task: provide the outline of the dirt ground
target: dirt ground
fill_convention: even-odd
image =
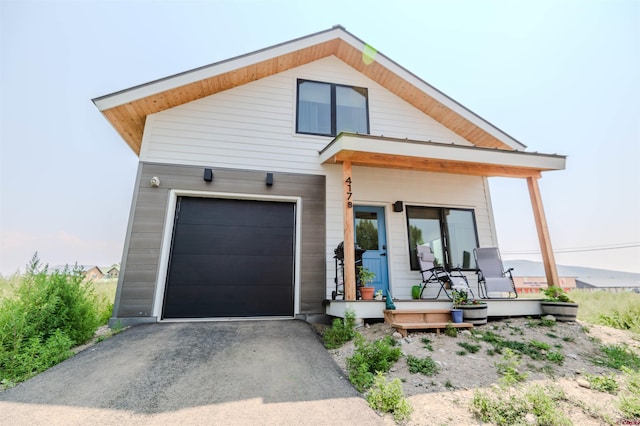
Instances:
[[[441,332],[411,332],[405,339],[395,333],[404,356],[394,365],[388,375],[389,379],[400,378],[405,394],[414,410],[408,425],[479,425],[479,421],[473,418],[469,406],[475,389],[489,390],[500,378],[494,363],[504,361],[501,354],[489,355],[486,350],[493,348],[490,344],[473,338],[472,333],[491,331],[509,340],[527,342],[533,340],[550,344],[552,350],[559,350],[564,356],[564,362],[560,365],[547,361],[536,361],[522,355],[519,371],[528,373],[526,385],[534,383],[553,384],[563,389],[569,402],[563,410],[575,425],[619,424],[621,416],[615,406],[615,396],[589,389],[585,376],[619,374],[620,372],[594,364],[590,359],[599,354],[599,346],[626,343],[640,355],[640,341],[630,333],[606,327],[575,322],[559,323],[551,327],[541,325],[539,320],[516,318],[497,321],[492,321],[471,331],[460,332],[457,337],[450,337]],[[430,355],[439,367],[439,372],[433,376],[409,373],[406,359],[408,354],[423,358]],[[373,340],[388,335],[393,335],[395,330],[385,323],[373,323],[357,329],[366,339]],[[346,359],[353,354],[354,344],[350,342],[338,349],[329,351],[346,375]],[[482,347],[478,352],[462,354],[461,342],[478,344]]]

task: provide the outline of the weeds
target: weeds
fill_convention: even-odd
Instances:
[[[640,371],[636,370],[635,371],[625,367],[621,368],[625,376],[626,389],[620,396],[618,403],[618,407],[624,415],[626,419],[640,419]]]
[[[366,397],[368,403],[371,408],[386,413],[391,413],[396,421],[402,421],[408,419],[413,410],[411,406],[404,396],[401,383],[399,379],[394,379],[389,383],[383,373],[378,372],[375,377],[373,384]]]
[[[424,348],[432,352],[434,350],[432,344],[431,339],[430,339],[427,337],[422,337],[421,340],[422,343]]]
[[[444,331],[444,334],[450,337],[454,337],[454,338],[458,336],[458,329],[455,327],[450,323],[448,323]]]
[[[432,376],[436,374],[439,370],[438,366],[432,358],[428,356],[423,358],[419,358],[411,355],[409,355],[407,359],[407,364],[409,368],[409,372],[413,374],[418,373],[428,376]]]
[[[49,272],[48,266],[42,266],[36,254],[32,259],[25,274],[14,291],[13,297],[0,301],[0,380],[13,383],[22,381],[58,363],[72,355],[71,347],[88,341],[94,334],[104,317],[103,300],[96,296],[92,284],[85,282],[84,275],[80,269]]]
[[[332,327],[326,330],[323,335],[323,340],[326,348],[330,349],[334,349],[338,348],[355,337],[355,311],[348,309],[345,313],[345,319],[335,318],[332,323]]]
[[[613,394],[614,395],[618,393],[619,387],[614,375],[606,376],[601,376],[586,374],[585,378],[593,389],[600,392]]]
[[[362,392],[367,389],[373,384],[375,376],[378,372],[388,372],[392,365],[400,358],[401,354],[400,348],[394,347],[396,343],[394,339],[390,336],[370,342],[365,341],[364,337],[356,332],[355,341],[355,351],[351,357],[347,358],[347,368],[349,375],[349,379],[358,391]]]
[[[466,342],[458,342],[458,345],[463,348],[470,353],[476,353],[481,349],[480,345],[473,344]]]
[[[623,366],[632,370],[639,371],[640,369],[640,358],[635,354],[625,345],[610,345],[608,346],[602,346],[601,349],[602,355],[598,357],[593,358],[592,362],[597,365],[603,365],[613,369],[622,370]]]

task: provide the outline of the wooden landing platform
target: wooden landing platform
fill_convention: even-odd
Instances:
[[[450,309],[413,309],[409,310],[384,310],[384,320],[397,330],[403,337],[407,336],[409,330],[417,330],[436,329],[437,335],[443,329],[449,326],[457,328],[473,328],[473,324],[469,323],[453,323]]]

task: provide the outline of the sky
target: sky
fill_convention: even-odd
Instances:
[[[138,158],[90,101],[94,98],[327,29],[338,24],[411,72],[537,152],[568,155],[566,170],[544,173],[539,183],[557,264],[640,272],[640,0],[520,1],[452,0],[370,1],[60,1],[0,0],[0,274],[8,275],[23,269],[36,250],[44,264],[111,265],[121,260],[133,192]],[[490,187],[500,250],[505,259],[540,260],[540,252],[526,180],[491,178]]]

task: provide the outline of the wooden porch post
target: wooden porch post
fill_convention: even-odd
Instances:
[[[343,197],[344,243],[344,281],[345,300],[352,301],[356,300],[356,284],[355,267],[354,232],[353,228],[354,218],[352,195],[352,170],[351,161],[345,161],[342,163],[343,185]]]
[[[560,282],[558,277],[557,268],[554,255],[552,248],[546,219],[543,208],[542,201],[538,184],[537,177],[527,177],[527,182],[535,220],[545,271],[548,286],[559,286]]]

